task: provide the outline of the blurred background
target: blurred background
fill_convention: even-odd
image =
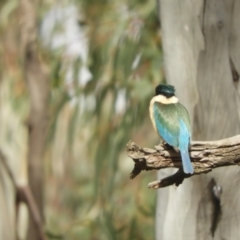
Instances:
[[[110,240],[115,239],[154,239],[155,233],[154,225],[155,215],[156,192],[147,188],[147,183],[157,178],[154,172],[145,172],[133,180],[128,179],[134,163],[126,156],[125,147],[130,138],[141,146],[152,147],[158,143],[159,139],[151,126],[148,110],[149,102],[154,93],[155,86],[163,80],[161,41],[156,1],[152,0],[114,0],[64,0],[60,1],[48,0],[35,1],[1,0],[0,5],[0,151],[8,167],[0,163],[0,239],[12,240],[15,233],[19,239],[37,239],[28,230],[28,217],[26,207],[22,203],[15,208],[16,190],[6,169],[10,169],[18,186],[25,186],[30,184],[37,203],[45,219],[44,231],[48,239]],[[8,232],[9,226],[16,230]]]

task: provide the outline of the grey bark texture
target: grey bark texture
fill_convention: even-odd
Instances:
[[[191,117],[194,140],[215,140],[225,138],[239,134],[240,129],[239,112],[239,98],[238,93],[240,88],[238,82],[240,67],[240,0],[234,0],[159,0],[159,7],[166,79],[169,84],[176,85],[176,94],[189,111]],[[239,225],[240,203],[239,204],[240,192],[238,187],[240,183],[240,167],[230,167],[217,169],[210,173],[193,177],[184,181],[182,185],[158,190],[158,195],[156,219],[156,240],[215,239],[240,239]],[[221,185],[222,193],[221,198],[213,197],[213,190],[217,188]],[[157,177],[164,178],[166,174],[170,175],[171,170],[161,170]]]

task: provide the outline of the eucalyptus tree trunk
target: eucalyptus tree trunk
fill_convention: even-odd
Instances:
[[[15,207],[15,190],[9,177],[2,163],[2,159],[0,159],[0,215],[1,213],[0,222],[0,239],[4,239],[15,240],[16,238],[15,210],[14,205]],[[11,229],[11,231],[8,230]]]
[[[192,122],[193,140],[215,140],[239,134],[240,130],[239,112],[239,105],[238,84],[240,68],[240,30],[239,26],[240,20],[240,0],[198,0],[194,1],[184,0],[158,0],[159,7],[166,79],[169,84],[176,85],[176,94],[189,111]],[[240,239],[240,232],[238,227],[240,223],[240,199],[240,175],[238,167],[233,166],[215,170],[205,175],[193,177],[184,181],[183,185],[158,190],[158,198],[156,220],[156,240],[205,239]],[[166,175],[166,171],[159,171],[159,179]]]
[[[47,71],[40,59],[37,44],[37,15],[36,11],[37,7],[35,1],[27,0],[20,0],[21,20],[21,42],[24,71],[24,76],[28,87],[30,99],[30,109],[28,125],[29,134],[28,153],[28,170],[29,184],[39,212],[43,219],[44,203],[44,166],[43,157],[44,153],[46,136],[48,125],[48,107],[50,92],[50,84]],[[36,222],[34,222],[33,214],[30,211],[29,216],[29,227],[27,237],[30,240],[43,240],[43,238],[38,231]]]

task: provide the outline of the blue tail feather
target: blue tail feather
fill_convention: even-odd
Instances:
[[[183,165],[183,169],[186,174],[193,174],[194,172],[193,165],[192,167],[191,161],[190,159],[188,150],[180,150],[182,161]]]

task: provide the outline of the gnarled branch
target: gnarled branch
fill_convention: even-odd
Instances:
[[[185,174],[182,169],[182,163],[180,154],[177,152],[170,146],[166,144],[161,144],[155,147],[155,149],[143,148],[140,147],[135,143],[131,141],[127,143],[127,152],[129,157],[132,158],[135,163],[134,168],[130,175],[132,179],[138,175],[142,170],[159,170],[159,169],[175,167],[180,169],[176,173],[166,178],[148,184],[148,188],[155,188],[155,189],[169,186],[174,184],[177,186],[182,183],[184,179],[189,177],[203,173],[207,173],[211,171],[215,168],[220,167],[240,164],[240,135],[239,135],[226,139],[215,141],[192,141],[189,152],[190,156],[194,169],[194,174]]]

